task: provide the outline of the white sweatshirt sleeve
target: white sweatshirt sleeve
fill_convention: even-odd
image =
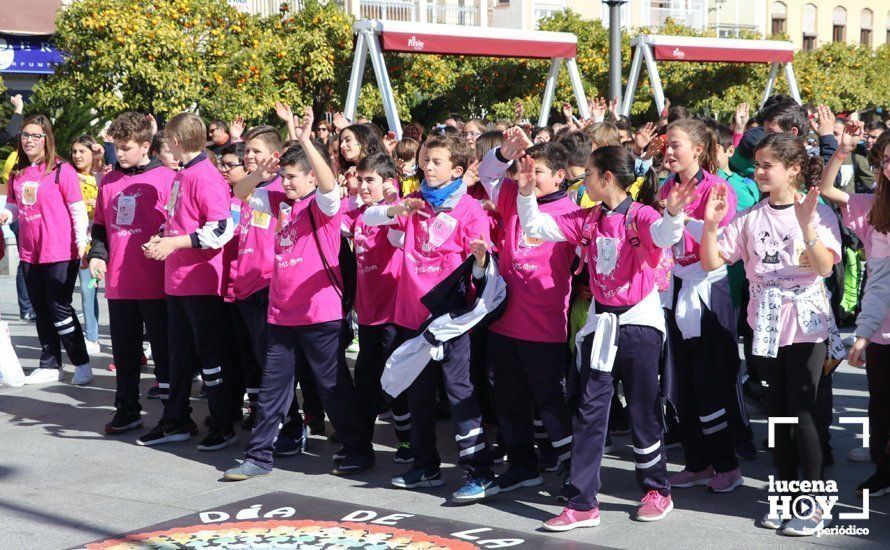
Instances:
[[[538,238],[552,242],[563,242],[567,240],[565,236],[556,223],[553,217],[548,214],[540,212],[536,198],[533,194],[526,197],[519,193],[517,200],[517,204],[520,221],[523,231],[528,235],[534,238]]]
[[[390,205],[382,204],[384,205],[376,205],[368,207],[362,215],[363,222],[370,226],[394,225],[398,222],[395,217],[390,217],[387,215],[387,211]]]
[[[675,216],[671,216],[667,209],[665,209],[663,216],[650,226],[650,234],[655,245],[660,248],[667,248],[679,242],[683,235],[685,214],[682,212]]]
[[[500,147],[491,150],[487,153],[478,167],[478,173],[480,182],[493,202],[497,203],[497,199],[506,170],[512,165],[512,161],[504,162],[499,158],[498,154]]]
[[[90,239],[87,232],[89,221],[85,204],[83,200],[68,204],[68,209],[71,216],[75,233],[75,240],[78,246],[85,246],[89,243]]]
[[[316,202],[320,211],[329,217],[333,217],[339,210],[341,205],[340,190],[336,185],[329,193],[326,194],[316,190]]]

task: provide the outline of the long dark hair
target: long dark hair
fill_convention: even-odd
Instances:
[[[873,227],[875,231],[883,233],[890,233],[890,182],[884,172],[883,160],[885,151],[890,144],[890,131],[885,131],[876,141],[872,149],[875,152],[877,169],[875,171],[875,179],[876,183],[874,203],[869,213],[868,221]]]
[[[40,126],[42,131],[45,135],[44,146],[44,162],[46,166],[45,173],[49,173],[61,159],[57,155],[52,125],[48,117],[41,114],[29,116],[22,122],[22,128],[31,124]],[[20,136],[17,145],[17,160],[11,173],[16,176],[32,164],[28,158],[22,146],[22,141]]]
[[[592,164],[600,173],[611,172],[622,189],[626,190],[635,183],[638,177],[635,168],[635,158],[624,146],[613,146],[598,147],[591,153],[589,159]],[[652,169],[644,177],[643,185],[637,195],[635,201],[658,209],[657,193],[658,189],[658,178]]]
[[[365,124],[353,124],[344,129],[341,133],[340,138],[342,141],[342,133],[348,131],[352,133],[361,148],[360,156],[359,160],[364,157],[379,153],[388,154],[385,146],[379,136]],[[343,156],[338,146],[338,168],[340,172],[344,172],[348,168],[356,164],[348,161]]]

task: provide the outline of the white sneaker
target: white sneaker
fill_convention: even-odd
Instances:
[[[40,384],[60,381],[62,377],[62,369],[44,368],[37,368],[30,373],[25,379],[24,383],[29,385],[36,384]]]
[[[870,449],[867,447],[854,447],[849,451],[848,456],[848,460],[856,462],[871,462]]]
[[[98,341],[93,342],[85,339],[86,349],[89,355],[95,355],[101,353],[101,347]]]
[[[90,383],[93,378],[92,369],[89,364],[86,364],[75,367],[75,372],[72,378],[71,383],[74,385],[85,385]]]
[[[152,352],[150,344],[146,341],[143,346],[143,353],[148,361],[152,359]]]

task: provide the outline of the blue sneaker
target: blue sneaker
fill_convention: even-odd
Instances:
[[[452,494],[452,501],[458,503],[469,503],[481,501],[490,496],[497,494],[500,490],[492,474],[486,476],[476,476],[468,475],[465,483],[462,487]]]
[[[249,479],[268,475],[271,471],[257,465],[249,460],[245,460],[238,466],[227,470],[224,474],[224,479],[231,481],[241,481]]]
[[[307,439],[306,428],[303,427],[301,437],[297,438],[280,433],[275,443],[273,452],[274,456],[291,456],[301,454],[305,451]]]
[[[443,485],[443,481],[439,469],[412,468],[412,469],[401,475],[396,476],[391,479],[391,483],[394,487],[406,489],[414,489],[422,487],[438,487]]]

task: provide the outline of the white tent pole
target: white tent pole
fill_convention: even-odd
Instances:
[[[638,45],[634,54],[621,110],[621,114],[625,116],[630,116],[630,110],[637,87],[643,58],[642,45]]]
[[[393,90],[390,82],[384,58],[378,41],[371,30],[362,31],[368,34],[367,39],[372,65],[374,70],[387,120],[388,129],[395,133],[397,139],[401,139],[402,135],[402,130],[399,118]]]
[[[775,81],[778,73],[779,63],[773,62],[771,65],[769,76],[761,103],[761,107],[763,106],[772,93]]]
[[[344,117],[351,122],[354,119],[356,111],[364,73],[367,52],[364,31],[358,31],[357,36],[353,64],[351,72],[349,86],[344,108]]]
[[[566,58],[566,63],[575,97],[577,102],[581,118],[585,120],[591,117],[586,97],[575,58]]]
[[[659,73],[653,56],[648,44],[644,43],[640,43],[638,47],[643,48],[643,53],[653,92],[655,96],[656,106],[659,114],[664,110],[665,100]]]
[[[562,62],[562,58],[553,58],[547,79],[544,94],[542,99],[541,110],[538,122],[538,127],[543,127],[547,126],[549,116],[549,112],[552,104],[558,75]]]

